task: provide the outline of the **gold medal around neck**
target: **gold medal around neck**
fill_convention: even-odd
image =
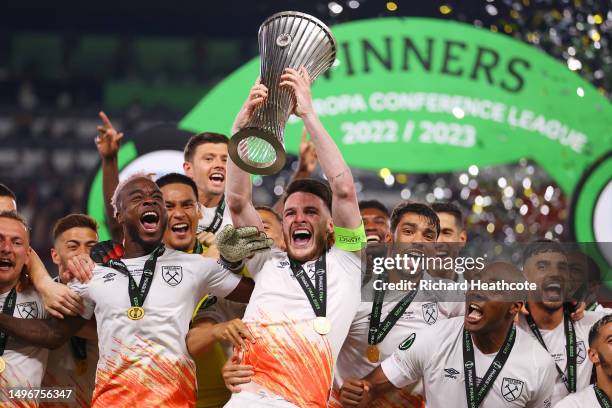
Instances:
[[[331,330],[331,323],[326,317],[320,316],[314,319],[313,323],[314,329],[317,333],[321,335],[325,335],[329,333]]]
[[[76,359],[76,364],[75,371],[78,376],[82,376],[86,374],[88,368],[88,364],[86,359],[78,359],[77,361]]]
[[[0,356],[0,374],[4,372],[6,368],[6,363],[4,359]]]
[[[379,362],[380,358],[380,352],[377,346],[375,345],[369,345],[367,348],[366,354],[368,361],[372,363],[376,363]]]
[[[145,314],[144,308],[136,306],[132,306],[134,307],[129,308],[127,312],[127,315],[130,320],[139,320],[143,318]]]

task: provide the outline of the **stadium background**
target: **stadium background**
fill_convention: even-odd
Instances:
[[[507,35],[544,51],[593,84],[609,100],[612,87],[612,57],[611,53],[612,15],[609,2],[592,0],[552,1],[430,1],[426,2],[362,0],[312,1],[197,1],[158,2],[110,0],[98,3],[67,1],[54,3],[26,0],[3,5],[0,20],[0,179],[17,193],[20,210],[32,224],[32,243],[41,255],[49,254],[51,223],[67,213],[84,211],[87,190],[100,161],[93,142],[98,110],[106,110],[116,128],[124,132],[127,138],[160,121],[179,121],[216,83],[258,54],[256,35],[259,24],[276,11],[297,10],[309,13],[329,24],[383,16],[421,16],[455,20]],[[378,198],[390,208],[401,199],[458,201],[469,214],[470,239],[494,237],[498,242],[522,242],[538,237],[568,239],[569,200],[544,171],[526,159],[514,164],[482,168],[473,166],[454,173],[422,174],[397,173],[381,164],[380,171],[354,171],[360,199]],[[281,194],[296,162],[292,158],[281,173],[261,180],[256,198],[260,204],[270,204]]]

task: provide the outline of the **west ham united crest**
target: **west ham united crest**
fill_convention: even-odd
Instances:
[[[502,382],[501,389],[502,395],[507,402],[511,402],[515,400],[521,395],[524,383],[524,382],[516,379],[504,377]]]
[[[424,320],[427,324],[432,325],[437,321],[438,313],[437,303],[427,303],[422,305],[422,309],[423,317]]]
[[[576,345],[577,352],[576,361],[577,364],[582,364],[585,360],[587,355],[585,345],[583,341],[578,341]]]
[[[16,304],[18,312],[21,318],[28,319],[28,318],[33,319],[38,318],[38,306],[36,302],[32,301],[33,302],[25,302],[20,304]]]
[[[177,286],[182,280],[183,276],[182,267],[180,266],[162,266],[162,276],[165,282],[171,286]]]

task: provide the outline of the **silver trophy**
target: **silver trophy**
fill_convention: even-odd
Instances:
[[[280,77],[286,68],[299,69],[302,65],[307,70],[312,81],[332,66],[335,60],[337,48],[335,39],[329,28],[315,17],[295,11],[287,11],[272,15],[260,27],[258,36],[260,55],[260,73],[261,81],[268,89],[268,97],[264,104],[256,110],[248,124],[231,138],[229,144],[229,156],[242,169],[253,174],[268,175],[276,173],[284,166],[286,159],[284,144],[284,130],[288,119],[294,107],[293,90],[288,87],[279,87]]]

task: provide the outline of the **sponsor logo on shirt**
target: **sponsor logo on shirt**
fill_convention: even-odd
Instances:
[[[183,277],[182,266],[162,266],[162,277],[166,283],[173,287],[181,283]]]
[[[102,282],[106,283],[109,282],[114,281],[114,277],[117,275],[114,273],[107,273],[107,274],[103,276],[104,281]]]
[[[524,383],[523,381],[511,378],[504,377],[502,382],[501,389],[502,395],[506,401],[511,402],[517,399],[521,395]]]
[[[399,344],[399,349],[403,351],[409,349],[413,344],[416,337],[416,333],[413,333],[407,337],[404,341]]]
[[[33,302],[26,302],[16,305],[19,314],[21,318],[28,319],[33,319],[38,318],[38,306],[36,302],[32,301]]]
[[[577,347],[577,361],[576,359],[577,364],[581,364],[585,361],[586,357],[586,349],[583,341],[578,341],[576,345]]]
[[[427,324],[432,325],[437,322],[438,312],[437,304],[435,303],[426,303],[422,305],[423,320],[427,323]]]
[[[457,379],[457,377],[460,373],[459,371],[451,367],[452,368],[448,368],[444,369],[445,374],[445,378],[456,379]]]
[[[283,269],[291,265],[289,260],[282,260],[284,261],[280,261],[278,265],[279,268],[283,268]]]

